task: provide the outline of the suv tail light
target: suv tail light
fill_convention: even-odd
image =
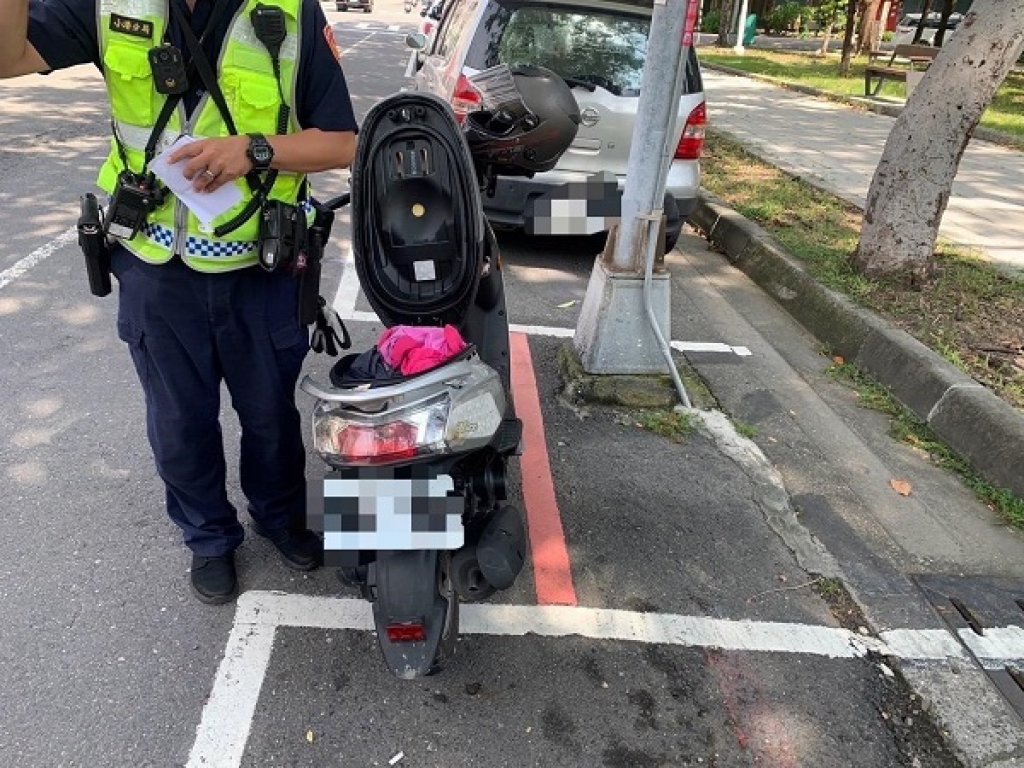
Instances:
[[[460,125],[464,122],[466,115],[477,108],[482,104],[482,97],[478,90],[473,86],[464,74],[460,74],[452,97],[452,108]]]
[[[705,101],[702,101],[690,114],[684,127],[681,138],[674,155],[674,160],[690,160],[699,159],[705,136],[705,128],[707,121]]]

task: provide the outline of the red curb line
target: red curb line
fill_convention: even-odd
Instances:
[[[523,423],[523,453],[520,459],[522,485],[538,605],[577,605],[568,552],[552,479],[537,385],[527,335],[520,333],[511,333],[511,377],[516,413]]]

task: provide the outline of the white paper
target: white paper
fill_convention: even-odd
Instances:
[[[149,166],[153,172],[196,216],[205,227],[211,226],[212,220],[242,202],[242,191],[233,183],[225,184],[213,192],[199,192],[193,189],[192,184],[183,174],[187,158],[171,165],[168,161],[171,154],[184,145],[199,140],[190,136],[182,136],[156,157]]]

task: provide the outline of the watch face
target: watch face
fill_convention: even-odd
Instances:
[[[250,150],[251,156],[254,162],[259,165],[265,165],[269,163],[273,156],[272,148],[263,140],[255,140],[251,143]]]

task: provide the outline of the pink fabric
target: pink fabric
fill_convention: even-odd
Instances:
[[[464,350],[468,346],[456,328],[450,324],[443,327],[397,326],[385,330],[378,343],[378,348],[386,364],[405,375],[418,373],[441,364]]]

